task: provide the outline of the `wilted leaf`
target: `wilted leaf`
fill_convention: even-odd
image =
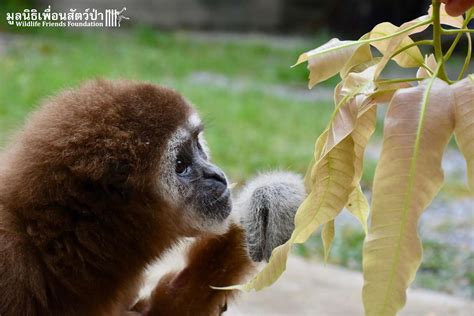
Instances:
[[[422,67],[419,68],[416,75],[417,78],[429,78],[435,71],[437,67],[438,66],[435,58],[433,54],[428,55],[430,56],[426,55],[425,58],[424,64],[431,70],[431,74],[424,68]]]
[[[361,45],[355,50],[353,54],[340,71],[341,78],[345,78],[349,73],[349,72],[353,71],[353,68],[361,64],[365,64],[371,62],[373,59],[369,43]],[[367,34],[363,36],[358,40],[364,40],[370,37]]]
[[[308,61],[308,68],[310,71],[308,87],[311,88],[317,84],[337,74],[351,57],[356,49],[360,45],[358,41],[341,41],[336,38],[334,38],[317,48],[300,55],[295,65],[295,66],[303,62]]]
[[[394,83],[382,84],[376,82],[376,87],[377,87],[374,93],[372,93],[365,103],[369,103],[374,102],[378,104],[382,103],[386,103],[389,102],[396,91],[403,88],[408,88],[412,86],[407,82]],[[362,108],[361,111],[363,110]]]
[[[415,27],[415,25],[429,20],[429,16],[423,16],[403,24],[399,28],[388,22],[378,24],[370,33],[370,38],[376,38],[384,36],[384,34],[390,34],[408,29],[414,26],[415,28],[411,30],[383,41],[370,43],[379,50],[383,55],[382,59],[378,64],[375,74],[375,78],[378,78],[380,74],[390,59],[391,55],[401,48],[413,43],[413,40],[408,36],[423,31],[429,26],[426,24]],[[402,67],[419,67],[423,62],[423,57],[418,47],[413,46],[394,57],[394,60]]]
[[[474,192],[474,76],[471,75],[466,78],[456,83],[451,86],[455,96],[455,123],[456,121],[455,130],[456,141],[465,158],[467,165],[469,186]]]
[[[324,261],[327,262],[329,257],[329,255],[332,245],[334,239],[335,231],[335,222],[336,221],[332,220],[323,225],[323,227],[321,233],[321,237],[323,242],[324,254]]]
[[[367,222],[369,211],[368,201],[362,191],[359,183],[362,176],[363,171],[364,153],[370,138],[375,130],[376,122],[376,107],[374,102],[371,106],[366,108],[364,112],[360,112],[356,125],[352,133],[354,144],[355,157],[354,162],[354,177],[353,181],[354,189],[350,194],[347,206],[349,212],[357,218],[361,223],[365,233],[367,233]]]
[[[441,3],[439,12],[440,16],[440,23],[442,24],[451,26],[457,28],[461,28],[463,24],[464,20],[463,16],[462,15],[454,17],[447,14],[444,3]],[[428,16],[432,17],[432,13],[433,9],[431,4],[428,11]]]
[[[352,133],[353,141],[354,139],[355,161],[355,183],[359,183],[361,176],[362,178],[364,156],[365,150],[370,139],[370,138],[375,130],[376,124],[376,108],[374,103],[372,106],[367,108],[365,112],[359,114],[356,125]]]
[[[370,43],[375,47],[384,55],[389,55],[399,49],[414,42],[409,36],[410,32],[406,33],[386,40]],[[420,65],[423,61],[423,57],[419,49],[414,46],[395,56],[394,60],[402,67],[415,67]],[[401,30],[403,26],[400,28],[388,22],[383,22],[374,27],[370,34],[370,38],[377,38],[391,34]]]
[[[365,283],[363,291],[363,298],[366,315],[394,315],[404,306],[406,298],[405,291],[414,278],[420,263],[422,250],[417,231],[418,220],[421,214],[430,203],[438,191],[443,181],[443,173],[441,167],[442,154],[452,134],[454,126],[454,98],[448,85],[437,78],[433,78],[418,86],[399,90],[393,97],[385,120],[384,139],[382,151],[375,175],[372,201],[371,222],[368,235],[364,244],[363,259],[363,266]]]

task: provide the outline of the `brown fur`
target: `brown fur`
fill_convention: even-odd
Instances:
[[[221,236],[206,236],[199,239],[194,243],[187,256],[187,266],[179,272],[170,273],[163,277],[152,293],[149,302],[140,301],[135,309],[141,311],[146,315],[160,316],[165,315],[220,315],[227,307],[227,301],[233,297],[234,292],[213,289],[209,286],[221,287],[236,284],[251,271],[253,265],[243,244],[245,238],[244,231],[236,225],[232,225],[227,233]]]
[[[32,116],[24,129],[6,149],[0,162],[0,312],[2,316],[21,315],[117,315],[126,310],[136,297],[142,270],[187,231],[180,224],[179,212],[173,209],[157,195],[157,183],[159,179],[159,160],[168,138],[186,119],[192,109],[176,92],[150,84],[121,81],[100,81],[88,82],[77,90],[67,91],[43,104]],[[235,236],[231,233],[228,245],[220,244],[217,239],[199,242],[190,255],[189,270],[193,275],[185,295],[179,297],[183,303],[196,295],[198,301],[205,305],[222,304],[220,295],[214,295],[212,301],[203,301],[202,293],[195,293],[206,284],[224,285],[239,278],[248,267],[249,261],[240,249],[235,254],[242,257],[229,267],[235,277],[228,278],[218,267],[227,266],[226,256],[233,260],[232,252],[243,239],[242,232],[236,232]],[[196,254],[209,252],[218,255],[214,265],[206,258]],[[151,301],[148,309],[157,315],[158,304]],[[165,308],[173,315],[185,315],[182,308],[173,313],[169,306]],[[155,293],[158,301],[169,302],[169,298],[161,299],[159,286]],[[216,253],[213,247],[222,247]],[[202,310],[199,304],[192,306]]]

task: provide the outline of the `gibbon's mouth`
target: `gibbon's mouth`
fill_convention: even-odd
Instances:
[[[216,199],[209,204],[213,205],[216,204],[221,203],[230,199],[230,190],[226,188],[222,194]]]
[[[219,219],[220,220],[224,220],[230,215],[232,207],[231,206],[231,197],[230,190],[226,189],[220,196],[209,203],[209,206],[208,211],[209,211],[213,214],[212,216]]]

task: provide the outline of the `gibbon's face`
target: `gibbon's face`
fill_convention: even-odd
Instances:
[[[168,142],[166,151],[162,161],[161,172],[166,174],[161,175],[161,190],[165,199],[183,211],[184,219],[191,228],[200,232],[209,232],[220,233],[227,225],[226,221],[231,211],[231,200],[226,177],[222,170],[210,162],[208,149],[203,136],[203,126],[197,114],[192,112],[185,125],[178,128]]]

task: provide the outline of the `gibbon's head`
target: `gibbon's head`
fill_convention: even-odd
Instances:
[[[200,232],[219,232],[224,228],[231,209],[230,195],[224,173],[210,161],[203,135],[203,126],[194,108],[175,91],[151,84],[126,81],[95,80],[86,83],[77,89],[69,90],[49,100],[34,113],[14,145],[16,172],[23,172],[23,192],[27,186],[33,188],[28,194],[40,196],[44,205],[52,203],[77,214],[77,216],[102,216],[104,221],[111,220],[120,211],[133,221],[133,217],[148,212],[150,220],[172,223],[174,229],[190,236]]]

